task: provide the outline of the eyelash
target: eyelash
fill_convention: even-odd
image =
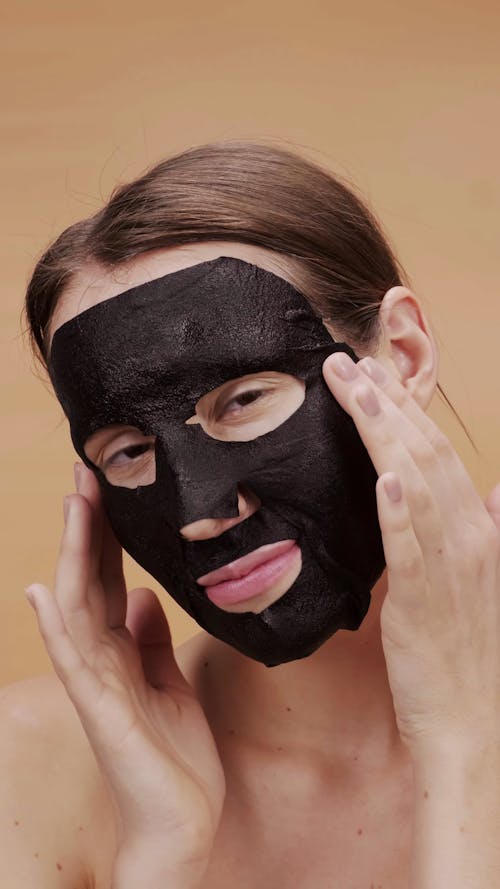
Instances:
[[[273,390],[263,389],[251,389],[249,390],[245,390],[235,395],[224,404],[221,406],[221,410],[217,411],[217,415],[216,419],[219,420],[223,419],[228,409],[233,403],[237,403],[239,399],[244,399],[250,396],[258,396],[239,406],[242,410],[256,403],[264,395],[268,394]]]
[[[150,450],[154,449],[154,443],[150,442],[143,442],[145,443],[130,445],[119,450],[113,454],[106,460],[104,468],[111,466],[119,467],[120,465],[116,461],[122,454],[128,457],[127,465],[129,465]],[[131,454],[130,452],[137,452]]]
[[[236,395],[226,404],[226,409],[232,402],[238,402],[239,399],[246,399],[251,396],[250,401],[245,401],[241,406],[243,407],[250,403],[254,403],[263,393],[263,389],[252,389],[250,390],[246,390],[241,392]],[[255,398],[252,396],[258,396]]]

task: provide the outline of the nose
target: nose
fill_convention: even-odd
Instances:
[[[259,498],[251,491],[238,487],[238,516],[230,518],[206,518],[184,525],[180,530],[181,536],[190,541],[203,540],[214,538],[220,535],[225,531],[243,521],[257,511],[261,504]]]

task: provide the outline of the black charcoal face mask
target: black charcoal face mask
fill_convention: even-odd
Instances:
[[[341,350],[358,360],[347,344],[335,342],[304,297],[281,277],[239,259],[220,257],[142,284],[90,308],[64,324],[54,334],[49,371],[59,399],[69,419],[74,448],[99,479],[106,511],[115,533],[125,550],[161,583],[202,628],[248,656],[269,666],[308,656],[339,629],[357,630],[369,607],[370,591],[385,566],[375,498],[376,472],[351,418],[334,399],[322,377],[322,363],[330,353]],[[218,441],[206,433],[200,424],[186,425],[201,397],[229,380],[268,370],[288,374],[305,381],[305,397],[299,408],[278,427],[250,441]],[[296,539],[302,553],[302,570],[293,585],[275,602],[260,613],[228,613],[212,603],[195,579],[262,546],[286,539]],[[137,427],[143,434],[155,436],[156,480],[136,489],[113,486],[85,456],[84,443],[95,431],[115,423]],[[238,487],[252,491],[262,503],[255,513],[215,538],[188,542],[179,533],[183,526],[201,519],[238,516]]]

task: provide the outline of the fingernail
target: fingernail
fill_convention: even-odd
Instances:
[[[375,392],[371,389],[365,388],[356,393],[356,400],[365,413],[370,416],[376,416],[380,411],[380,405]]]
[[[370,357],[367,357],[360,362],[360,367],[372,380],[378,384],[384,383],[386,379],[386,373],[379,363]]]
[[[75,483],[77,491],[79,491],[80,481],[81,479],[82,465],[79,461],[74,464],[74,475]]]
[[[329,360],[332,371],[338,376],[345,381],[351,381],[357,376],[358,372],[355,364],[346,354],[336,353]]]
[[[393,502],[397,502],[401,500],[402,496],[402,488],[399,479],[396,475],[392,474],[388,474],[386,478],[384,478],[383,485],[384,483],[384,488],[389,499]]]

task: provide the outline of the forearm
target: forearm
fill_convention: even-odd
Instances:
[[[458,889],[487,889],[500,884],[500,743],[491,744],[455,745],[414,756],[414,801],[413,844],[410,873],[410,889],[441,889],[446,885]]]

